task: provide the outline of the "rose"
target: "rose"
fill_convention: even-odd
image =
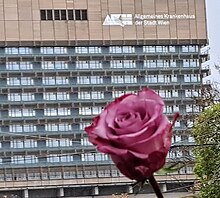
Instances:
[[[166,156],[171,145],[171,130],[172,126],[165,115],[163,115],[163,111],[164,103],[160,96],[153,91],[147,88],[146,88],[136,94],[127,94],[122,96],[107,106],[101,114],[93,119],[93,122],[91,126],[85,128],[91,142],[96,146],[99,151],[110,155],[113,161],[120,171],[126,176],[131,179],[134,179],[138,181],[144,181],[152,176],[154,172],[160,169],[165,163]]]

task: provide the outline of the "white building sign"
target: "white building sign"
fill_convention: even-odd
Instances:
[[[107,15],[103,23],[103,25],[114,26],[119,26],[123,27],[128,25],[147,26],[167,25],[171,24],[170,23],[170,20],[185,20],[189,19],[191,20],[195,20],[195,15],[183,14],[171,14],[173,15],[167,14],[162,14],[158,15],[154,14],[145,15],[137,14],[134,15],[130,14],[109,14],[111,15]]]

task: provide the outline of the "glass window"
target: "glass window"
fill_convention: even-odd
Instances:
[[[30,77],[21,77],[20,82],[21,80],[21,85],[34,85],[34,80]]]
[[[156,50],[155,46],[143,46],[143,52],[148,53],[155,53],[156,51]]]
[[[54,54],[66,54],[67,52],[67,48],[65,47],[54,47]]]
[[[44,110],[44,115],[47,116],[57,116],[58,115],[57,110],[58,109],[52,108],[47,108],[45,109]]]
[[[91,125],[91,123],[89,122],[81,122],[79,126],[80,128],[80,130],[84,130],[84,128]]]
[[[74,14],[73,10],[68,10],[68,20],[74,20]]]
[[[59,124],[58,125],[59,131],[71,131],[72,129],[71,124],[67,123],[61,123]]]
[[[69,78],[64,76],[57,76],[55,77],[43,77],[42,79],[42,83],[45,85],[53,85],[57,84],[55,85],[69,84]]]
[[[144,67],[149,68],[156,68],[157,67],[157,63],[156,60],[145,60],[144,63]]]
[[[56,61],[54,62],[48,61],[44,62],[41,63],[42,69],[68,69],[68,63],[64,61]]]
[[[35,99],[35,94],[33,93],[22,93],[21,95],[22,101],[34,101]]]
[[[109,52],[112,53],[135,53],[135,47],[131,46],[110,46],[109,48]]]
[[[56,84],[59,85],[65,84],[69,84],[69,78],[64,76],[57,76],[56,79]]]
[[[51,47],[41,47],[40,50],[42,54],[53,54],[53,48]]]
[[[90,69],[88,68],[93,69],[98,69],[102,68],[102,64],[101,61],[77,61],[76,64],[76,68],[79,69]]]
[[[81,20],[81,11],[79,10],[75,10],[75,20]]]
[[[51,155],[53,154],[47,156],[47,162],[53,163],[60,162],[60,157],[57,155]]]
[[[53,20],[52,10],[46,10],[47,18],[46,20]]]
[[[78,76],[77,79],[77,84],[102,84],[103,82],[103,77],[99,76]]]
[[[40,10],[41,21],[42,20],[46,20],[46,10]]]
[[[123,76],[112,76],[111,78],[111,82],[114,83],[118,84],[123,83],[137,83],[137,76],[134,76],[127,75]]]
[[[61,20],[67,20],[66,10],[61,10]]]
[[[145,81],[149,83],[157,83],[157,76],[155,75],[146,75],[145,77]]]
[[[89,137],[84,137],[82,138],[81,139],[81,146],[91,146],[94,144],[90,143],[90,142],[88,138]]]
[[[60,10],[54,10],[54,19],[57,20],[61,20]]]
[[[16,85],[20,85],[20,79],[15,77],[9,77],[11,78],[7,78],[7,85],[16,86]]]
[[[66,92],[57,92],[57,100],[69,100],[70,98],[70,94]]]
[[[115,61],[111,61],[110,64],[111,68],[136,68],[136,61],[132,60],[113,60]]]
[[[6,96],[8,96],[8,101],[21,101],[21,94],[17,93],[10,93]]]
[[[169,52],[173,52],[172,53],[176,52],[176,50],[175,46],[169,46]]]
[[[88,20],[87,10],[81,10],[81,19],[84,20]]]
[[[86,47],[75,47],[75,53],[83,54],[87,54],[88,52],[88,48]]]
[[[36,115],[35,112],[35,110],[31,109],[9,109],[8,114],[9,112],[9,117],[23,117],[21,116],[26,117],[32,117]]]
[[[45,125],[45,130],[48,131],[58,131],[58,124],[49,123]]]
[[[54,92],[50,93],[43,93],[43,99],[46,100],[50,100],[48,101],[52,100],[56,100],[56,93],[52,93]]]

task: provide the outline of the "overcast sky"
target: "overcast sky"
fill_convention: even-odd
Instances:
[[[220,65],[220,0],[206,0],[207,15],[208,25],[208,33],[211,59],[210,64],[211,65],[217,64]],[[212,73],[211,77],[213,81],[217,81],[220,82],[220,72],[219,72],[213,68],[211,70]]]
[[[220,59],[220,0],[206,0],[208,25],[208,35],[210,40],[211,54],[212,58],[215,59],[217,58]]]

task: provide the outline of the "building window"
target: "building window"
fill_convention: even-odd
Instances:
[[[68,14],[68,20],[74,20],[74,14],[73,10],[67,10]]]
[[[57,155],[51,155],[53,154],[47,156],[47,162],[51,163],[55,163],[58,162],[56,163],[60,162],[60,157]]]
[[[177,75],[148,75],[146,76],[145,77],[145,81],[149,83],[164,83],[177,82],[177,80],[178,82]]]
[[[75,10],[75,20],[88,20],[88,17],[87,10]]]
[[[43,62],[41,63],[42,69],[68,69],[68,63],[64,61],[57,61],[53,62],[47,61],[45,62]]]
[[[198,74],[185,74],[184,77],[184,82],[188,83],[189,82],[200,82],[200,75]]]
[[[85,154],[81,154],[81,157],[82,161],[90,162],[99,161],[108,161],[109,159],[108,155],[101,153],[83,153]]]
[[[78,76],[77,79],[77,84],[102,84],[103,82],[103,77],[99,76]]]
[[[109,52],[112,53],[135,53],[135,47],[131,46],[110,46],[109,48]]]
[[[40,10],[40,14],[41,20],[47,20],[46,14],[46,10]]]
[[[137,76],[134,76],[126,75],[124,76],[113,76],[111,77],[111,81],[114,85],[115,82],[115,84],[128,83],[137,83]]]
[[[88,14],[86,9],[78,10],[65,10],[63,9],[59,10],[55,9],[57,10],[40,10],[40,16],[41,20],[73,20],[88,20]]]
[[[57,139],[59,140],[53,139],[48,139],[50,140],[46,140],[46,146],[49,147],[68,147],[73,146],[72,141],[69,139]]]
[[[10,77],[12,78],[7,78],[7,85],[15,86],[18,85],[34,85],[34,80],[32,78],[28,77],[20,77],[22,78]]]
[[[132,60],[114,60],[110,62],[110,67],[113,68],[136,68],[136,61]]]
[[[34,85],[34,80],[30,77],[21,77],[20,82],[21,80],[21,85]]]
[[[50,101],[51,100],[69,100],[70,98],[70,94],[65,92],[56,92],[58,93],[54,92],[56,93],[52,92],[47,92],[49,93],[43,93],[43,99],[46,100]]]
[[[16,85],[20,85],[20,79],[15,77],[10,77],[12,78],[7,78],[7,85],[16,86]]]
[[[79,126],[80,130],[84,130],[85,128],[86,127],[91,125],[91,123],[89,122],[81,122]]]
[[[84,137],[82,138],[81,139],[81,146],[92,146],[93,144],[89,141],[88,137]]]
[[[102,62],[100,61],[77,61],[76,64],[76,68],[79,69],[101,69],[102,67]]]
[[[34,117],[36,115],[35,110],[31,109],[10,109],[8,110],[9,116],[10,117]]]
[[[53,108],[46,108],[48,109],[44,109],[44,115],[47,116],[66,116],[71,115],[71,110],[68,108],[57,108],[59,109]]]
[[[32,54],[32,48],[26,47],[17,47],[19,48],[13,47],[6,47],[5,50],[5,54]]]
[[[143,46],[143,52],[146,53],[155,53],[156,51],[156,50],[155,46]]]
[[[53,124],[55,123],[49,123],[45,125],[45,130],[48,131],[54,131],[52,132],[61,131],[71,131],[72,129],[71,124],[67,123]]]
[[[103,92],[93,91],[91,92],[78,92],[78,99],[88,100],[93,99],[97,100],[98,99],[104,99],[104,94]]]
[[[24,133],[35,132],[37,130],[36,125],[31,124],[28,124],[24,125],[10,125],[9,128],[9,132],[14,133],[19,133],[26,132]]]
[[[104,108],[102,107],[82,107],[80,108],[79,109],[79,115],[97,115],[101,113]]]
[[[33,64],[30,62],[19,62],[21,63],[17,62],[6,62],[6,69],[9,70],[32,70],[33,68]]]
[[[170,63],[174,61],[169,62],[171,61],[167,60],[145,60],[144,63],[144,67],[149,68],[167,68],[171,66],[171,65],[172,64]],[[175,60],[174,62],[175,63]]]
[[[101,47],[75,47],[75,53],[80,54],[86,54],[90,53],[93,54],[97,53],[101,53]]]
[[[36,148],[37,146],[37,141],[35,140],[12,140],[10,144],[11,148]]]
[[[41,54],[67,54],[67,47],[41,47],[40,50]]]
[[[69,78],[64,76],[58,76],[54,77],[43,77],[42,82],[44,85],[58,85],[69,84]]]
[[[195,52],[193,53],[198,52],[199,52],[199,49],[197,45],[192,45],[188,46],[182,46],[182,52],[185,53],[192,52],[190,53]]]

